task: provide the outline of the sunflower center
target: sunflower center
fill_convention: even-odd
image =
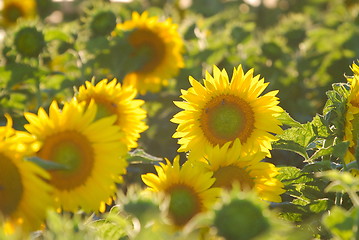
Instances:
[[[201,204],[197,194],[190,187],[183,185],[177,185],[168,190],[170,198],[169,213],[175,224],[180,226],[185,224],[194,216],[200,211]]]
[[[6,7],[6,10],[4,10],[4,18],[8,20],[10,22],[16,22],[17,19],[25,15],[21,8],[18,5],[14,4]]]
[[[143,29],[136,29],[130,34],[129,40],[131,44],[135,50],[134,52],[134,56],[139,58],[143,58],[144,62],[139,68],[136,72],[143,73],[147,73],[152,72],[155,68],[161,64],[165,57],[166,51],[165,53],[166,48],[164,43],[162,39],[155,33],[149,30]]]
[[[23,187],[21,175],[18,169],[8,157],[0,153],[0,165],[2,169],[2,173],[0,175],[0,213],[6,217],[12,214],[17,208],[21,200],[23,192]]]
[[[201,117],[201,126],[204,134],[213,145],[219,144],[221,146],[227,142],[232,141],[239,138],[243,144],[254,130],[254,114],[250,105],[242,99],[238,97],[230,95],[221,95],[212,99],[205,107]]]
[[[214,172],[214,177],[216,180],[213,186],[216,187],[231,188],[233,183],[239,183],[242,190],[249,190],[253,188],[254,187],[254,183],[253,179],[245,169],[236,166],[230,165],[231,166],[227,166],[219,168],[218,170]]]
[[[38,154],[40,158],[62,164],[68,169],[64,170],[54,170],[50,171],[52,176],[50,182],[57,188],[62,190],[66,189],[67,190],[75,188],[85,183],[87,178],[91,176],[94,163],[94,151],[91,144],[87,138],[78,132],[70,130],[49,136],[45,141],[44,144]]]
[[[106,99],[100,98],[102,97],[98,97],[94,99],[98,107],[97,109],[96,120],[113,115],[117,115],[117,107],[116,103],[113,102]]]

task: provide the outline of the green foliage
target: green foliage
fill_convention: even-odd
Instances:
[[[344,240],[357,239],[359,236],[358,228],[359,218],[359,209],[355,208],[349,211],[339,207],[333,207],[330,212],[330,214],[326,215],[323,219],[324,226],[329,229],[334,236],[334,239],[340,239]]]
[[[55,240],[56,239],[60,240],[71,239],[99,239],[97,234],[98,234],[94,227],[91,227],[89,223],[92,217],[81,216],[81,214],[74,214],[72,215],[68,213],[59,214],[53,211],[49,211],[47,219],[47,229],[41,234],[43,238]]]

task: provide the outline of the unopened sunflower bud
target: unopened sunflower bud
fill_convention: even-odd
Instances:
[[[270,226],[268,219],[263,215],[261,207],[248,199],[233,199],[228,203],[224,204],[221,208],[215,211],[215,215],[214,224],[218,231],[218,235],[222,236],[227,240],[248,240],[253,238],[259,236],[268,230]]]
[[[96,13],[93,17],[91,21],[90,28],[94,36],[104,36],[109,34],[115,29],[116,25],[116,16],[113,12],[109,10],[104,10],[106,11],[100,11]]]
[[[39,56],[45,46],[45,41],[44,36],[42,32],[37,30],[35,27],[23,27],[15,34],[15,38],[14,43],[16,49],[19,54],[24,57],[33,57],[35,58]]]

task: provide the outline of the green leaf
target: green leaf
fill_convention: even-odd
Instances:
[[[305,183],[309,182],[313,180],[314,179],[307,174],[309,173],[306,173],[302,172],[299,168],[288,166],[290,167],[279,167],[279,174],[276,178],[278,179],[286,185],[288,185],[300,183]]]
[[[50,161],[45,160],[38,157],[32,156],[34,157],[26,157],[25,160],[28,161],[32,162],[36,164],[46,170],[67,170],[69,169],[67,166],[56,162]]]
[[[289,114],[288,112],[284,111],[276,118],[280,121],[285,125],[287,125],[293,127],[301,127],[301,124],[297,121],[292,118]]]
[[[308,159],[308,155],[306,151],[306,148],[302,146],[294,141],[290,140],[286,140],[280,139],[272,144],[273,149],[276,149],[289,151],[294,152],[300,155],[305,159]]]
[[[44,32],[46,42],[48,42],[54,40],[60,40],[66,42],[70,40],[70,39],[69,35],[63,32],[60,28],[55,28],[57,29],[49,29]]]
[[[325,125],[325,121],[321,115],[316,115],[311,122],[311,124],[315,133],[318,137],[322,137],[324,138],[329,136],[330,132],[329,127]]]
[[[306,159],[309,159],[307,151],[311,148],[310,143],[314,141],[315,140],[317,135],[316,135],[312,125],[311,123],[307,123],[305,124],[301,124],[301,127],[293,127],[285,130],[282,135],[277,135],[280,139],[280,140],[273,143],[273,149],[280,149],[294,152],[302,156]]]
[[[329,170],[334,169],[332,168],[336,166],[335,164],[333,167],[333,163],[330,161],[319,161],[315,162],[305,165],[302,169],[303,172],[316,172]]]
[[[336,170],[329,170],[331,171],[326,171],[321,173],[317,173],[318,177],[324,177],[330,180],[331,181],[338,181],[345,185],[358,185],[359,188],[359,179],[354,176],[349,172],[345,172]]]
[[[127,235],[127,230],[131,229],[129,228],[130,223],[127,218],[120,214],[118,207],[113,207],[109,212],[105,214],[105,218],[95,221],[90,223],[91,226],[95,227],[96,231],[100,238],[101,239],[122,239],[122,237],[126,237]]]
[[[333,147],[333,156],[334,156],[340,159],[344,159],[344,157],[346,153],[348,150],[349,146],[349,142],[345,141],[346,142],[341,142],[337,144],[336,143]]]
[[[7,87],[10,88],[19,83],[21,83],[29,79],[34,78],[35,74],[35,73],[39,70],[27,64],[21,63],[11,63],[6,65],[7,75],[8,75],[10,71],[10,78],[7,84]]]
[[[309,208],[311,212],[315,213],[319,213],[325,211],[329,209],[329,207],[333,205],[333,202],[328,199],[317,199],[319,200],[314,200],[314,202],[309,205]]]
[[[131,164],[145,163],[150,164],[155,164],[163,160],[162,158],[156,157],[149,154],[144,151],[145,150],[140,149],[136,149],[133,151],[128,153],[127,157],[127,161]]]
[[[313,155],[312,154],[308,160],[310,162],[315,160],[319,158],[324,156],[331,155],[337,158],[342,159],[344,158],[344,156],[346,153],[349,146],[349,142],[340,142],[337,144],[333,145],[326,148],[322,148],[318,149]],[[329,170],[328,168],[327,170]]]
[[[357,236],[358,228],[357,226],[358,222],[358,208],[355,208],[349,211],[347,211],[340,207],[334,206],[331,210],[329,214],[326,215],[323,219],[323,223],[326,228],[335,236],[340,239],[347,240],[355,239],[356,234]]]
[[[332,129],[335,133],[339,139],[343,139],[345,126],[345,116],[347,105],[346,107],[347,100],[349,93],[349,88],[348,84],[338,83],[332,85],[333,89],[327,92],[328,99],[324,107],[323,112],[324,115],[323,118],[328,124],[332,126]]]

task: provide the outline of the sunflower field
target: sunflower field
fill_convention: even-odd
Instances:
[[[359,2],[355,0],[2,0],[0,4],[0,240],[134,239],[139,240],[260,240],[359,239]]]

